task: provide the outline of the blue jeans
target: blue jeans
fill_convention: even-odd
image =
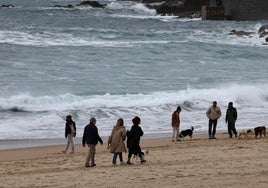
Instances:
[[[120,162],[123,162],[122,152],[114,152],[114,154],[112,162],[113,164],[117,164],[116,163],[117,156],[119,156]]]
[[[209,125],[208,133],[210,138],[216,137],[215,136],[217,123],[217,119],[215,120],[211,120],[210,118],[209,122],[208,127]]]

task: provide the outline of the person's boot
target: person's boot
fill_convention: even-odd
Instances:
[[[145,163],[146,161],[144,158],[143,154],[140,158],[141,159],[141,163]]]
[[[126,163],[126,164],[130,165],[134,164],[130,162],[130,158],[129,157]]]

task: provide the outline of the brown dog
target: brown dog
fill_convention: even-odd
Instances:
[[[259,127],[255,127],[254,129],[255,135],[255,137],[256,139],[259,134],[261,139],[263,133],[264,137],[266,136],[266,127],[264,126],[257,126]]]

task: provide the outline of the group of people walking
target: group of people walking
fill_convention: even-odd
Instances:
[[[137,116],[132,119],[133,124],[130,130],[126,130],[124,124],[124,120],[121,118],[118,119],[116,124],[113,128],[111,134],[108,139],[108,143],[107,147],[113,155],[112,162],[113,165],[116,165],[118,155],[119,156],[120,164],[123,165],[125,164],[132,165],[131,159],[133,155],[139,156],[141,163],[145,163],[144,155],[142,155],[140,144],[140,137],[144,135],[142,128],[140,127],[141,119]],[[88,125],[84,129],[82,140],[82,144],[84,148],[87,145],[89,149],[88,152],[85,163],[85,167],[92,167],[96,166],[95,161],[96,146],[99,142],[103,146],[103,139],[99,136],[98,129],[95,122],[97,122],[96,118],[92,117]],[[76,135],[76,128],[75,123],[72,119],[71,115],[66,116],[65,132],[65,136],[67,139],[67,144],[66,149],[62,152],[66,154],[70,145],[73,147],[71,153],[74,153],[74,143],[73,139]],[[126,163],[124,162],[123,157],[123,152],[127,152],[128,147],[128,158]],[[126,148],[125,141],[128,143]]]
[[[213,101],[212,106],[209,107],[206,112],[206,115],[209,120],[208,125],[208,131],[209,139],[216,139],[215,135],[216,133],[217,122],[218,120],[221,116],[222,115],[221,110],[219,106],[217,106],[217,101]],[[236,108],[233,107],[233,102],[228,102],[228,107],[226,111],[225,122],[227,123],[228,129],[229,138],[232,138],[234,134],[235,136],[236,138],[237,136],[237,132],[235,126],[235,125],[237,118],[237,112]],[[180,116],[181,108],[179,105],[176,110],[172,113],[171,124],[173,131],[172,137],[172,141],[179,141],[179,134],[180,120]]]
[[[117,161],[117,157],[119,157],[120,165],[127,164],[131,165],[131,159],[132,155],[139,156],[141,163],[147,162],[142,154],[140,143],[140,137],[144,135],[142,128],[140,127],[141,119],[137,116],[132,119],[133,125],[129,131],[125,128],[124,124],[124,120],[121,118],[118,119],[108,139],[108,143],[107,147],[113,155],[112,162],[113,165],[116,165]],[[103,139],[99,136],[98,129],[95,122],[97,122],[96,118],[92,117],[88,125],[84,129],[82,140],[83,148],[87,145],[89,149],[88,152],[85,163],[85,167],[92,167],[96,166],[95,161],[96,146],[99,142],[103,146]],[[209,107],[206,112],[206,115],[209,120],[208,125],[208,131],[209,139],[216,139],[215,134],[216,134],[217,120],[222,116],[221,110],[216,101],[213,101],[212,106]],[[72,118],[71,114],[66,116],[65,133],[65,137],[67,140],[67,144],[66,148],[61,152],[66,153],[70,146],[72,151],[69,153],[74,153],[74,140],[73,140],[76,135],[76,125]],[[237,119],[237,110],[233,107],[233,103],[229,102],[227,111],[226,112],[225,121],[228,126],[228,133],[230,138],[232,138],[233,134],[237,137],[237,132],[235,127],[235,123]],[[179,105],[176,110],[172,113],[171,124],[173,131],[172,137],[172,141],[179,141],[180,114],[182,109]],[[128,147],[128,156],[126,164],[123,160],[123,152],[127,152]],[[124,145],[126,140],[127,145],[128,146]]]

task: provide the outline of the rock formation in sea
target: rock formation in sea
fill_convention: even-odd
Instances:
[[[66,5],[56,5],[52,7],[63,8],[72,8],[85,6],[86,7],[88,6],[96,8],[103,8],[107,5],[106,4],[102,4],[96,1],[83,1],[80,3],[75,5],[69,4],[65,6]]]

